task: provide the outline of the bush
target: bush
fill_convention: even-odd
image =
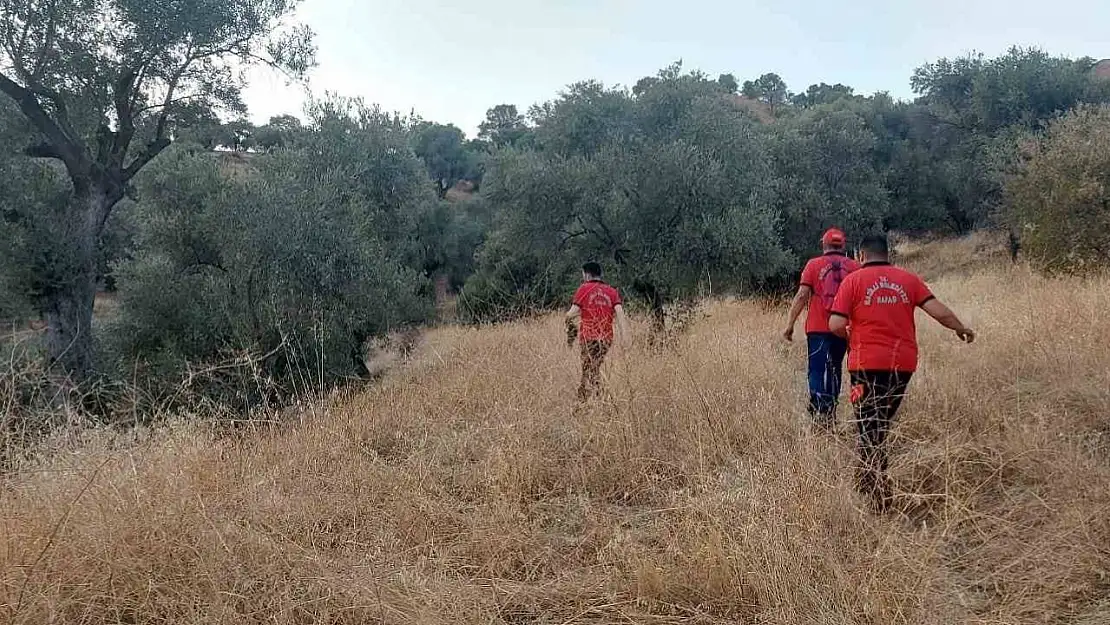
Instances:
[[[1034,144],[1029,159],[1008,185],[1007,194],[1011,208],[1022,229],[1022,246],[1030,260],[1048,272],[1081,273],[1110,264],[1110,106],[1083,106],[1050,125],[1044,137]]]
[[[144,381],[160,393],[168,393],[190,378],[203,380],[207,394],[241,407],[324,387],[363,373],[365,341],[396,326],[423,321],[432,313],[431,289],[416,269],[420,257],[412,226],[424,203],[434,201],[418,163],[388,120],[360,111],[360,118],[330,112],[293,147],[228,167],[212,153],[179,151],[165,156],[140,183],[138,254],[120,265],[120,317],[112,326],[109,339],[116,364],[128,372],[138,360]],[[227,363],[198,378],[189,363]]]
[[[882,176],[873,164],[878,141],[862,116],[851,110],[837,110],[831,107],[819,107],[778,123],[771,129],[774,139],[770,146],[775,159],[775,173],[772,183],[776,190],[776,203],[783,222],[782,243],[801,260],[818,250],[821,233],[830,226],[842,227],[857,243],[864,234],[880,230],[883,217],[889,213],[889,200]]]
[[[555,256],[546,259],[542,254],[517,249],[505,240],[501,233],[494,233],[477,255],[481,270],[467,280],[459,298],[459,311],[461,320],[467,323],[489,323],[510,321],[553,308],[570,300],[575,279],[580,273],[572,261]]]
[[[56,285],[68,266],[71,256],[58,241],[62,240],[61,232],[66,223],[61,214],[68,200],[69,187],[59,169],[44,161],[0,154],[0,320],[22,320],[31,315],[45,295]]]
[[[710,133],[700,105],[684,120],[684,129],[694,140],[645,141],[637,138],[606,145],[593,154],[565,156],[539,152],[501,152],[490,164],[484,195],[494,211],[494,229],[480,252],[477,270],[464,289],[463,309],[479,320],[496,319],[567,301],[578,283],[578,266],[588,259],[603,263],[607,279],[626,293],[626,300],[641,300],[662,325],[665,305],[706,294],[743,291],[785,270],[791,257],[779,244],[778,223],[751,154],[761,147],[752,134],[751,124],[737,113]]]

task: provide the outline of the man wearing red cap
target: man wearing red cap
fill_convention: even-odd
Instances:
[[[810,260],[802,271],[799,287],[791,307],[787,326],[782,335],[788,341],[793,341],[796,322],[804,309],[808,308],[805,329],[808,347],[808,378],[809,398],[808,411],[820,424],[830,427],[833,423],[841,390],[843,361],[847,350],[847,341],[831,332],[829,326],[830,309],[841,283],[845,277],[859,268],[858,263],[845,255],[846,236],[840,229],[830,228],[821,238],[823,254]]]

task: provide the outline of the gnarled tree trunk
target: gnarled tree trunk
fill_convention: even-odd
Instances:
[[[58,226],[61,240],[57,242],[60,258],[54,269],[49,291],[45,294],[42,312],[47,325],[46,346],[51,366],[75,383],[83,382],[92,370],[93,360],[92,322],[97,280],[98,244],[108,213],[119,197],[105,189],[105,184],[76,184],[70,208],[66,213],[68,221]]]

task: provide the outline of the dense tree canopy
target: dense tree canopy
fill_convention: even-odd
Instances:
[[[529,133],[525,118],[518,110],[516,106],[511,104],[500,104],[488,110],[486,119],[480,124],[478,138],[487,141],[499,148],[516,146],[526,141]]]
[[[190,362],[210,361],[230,352],[261,354],[260,372],[285,391],[307,378],[316,385],[362,373],[362,348],[369,338],[396,325],[426,320],[431,305],[429,284],[419,273],[422,258],[413,235],[420,215],[434,200],[418,161],[407,148],[407,129],[394,118],[348,103],[328,103],[314,112],[310,128],[286,149],[271,155],[258,155],[239,166],[204,152],[177,151],[140,179],[141,200],[135,210],[140,248],[135,258],[120,266],[121,312],[111,331],[117,357],[127,364],[137,359],[157,368],[157,377],[172,386]]]
[[[754,80],[745,81],[742,88],[742,93],[747,97],[759,100],[768,105],[772,115],[789,101],[791,95],[784,80],[776,73],[767,73]]]
[[[490,243],[483,251],[478,274],[466,290],[466,309],[482,319],[553,302],[573,286],[574,269],[583,258],[601,259],[611,266],[614,275],[655,312],[660,323],[664,302],[712,287],[736,287],[769,277],[786,268],[786,255],[778,245],[771,193],[766,184],[772,170],[758,124],[725,98],[728,89],[700,74],[683,74],[670,67],[650,81],[641,81],[635,93],[587,82],[573,85],[558,99],[533,109],[536,150],[503,152],[491,163],[484,192],[496,216]]]

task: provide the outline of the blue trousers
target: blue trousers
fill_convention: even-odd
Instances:
[[[829,333],[815,333],[807,335],[808,351],[809,414],[829,419],[835,415],[842,384],[843,361],[848,347],[846,340]]]

